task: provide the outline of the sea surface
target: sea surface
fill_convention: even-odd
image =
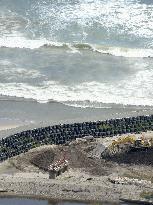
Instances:
[[[131,105],[153,106],[153,4],[153,0],[0,0],[0,92],[1,100],[4,96],[20,98],[31,101],[32,100],[42,103],[57,102],[70,106],[83,107],[103,108],[104,104],[107,109],[110,104]]]

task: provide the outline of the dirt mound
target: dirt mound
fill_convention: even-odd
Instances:
[[[52,163],[54,156],[54,149],[53,145],[46,145],[44,146],[40,146],[42,147],[35,148],[26,153],[22,154],[19,155],[10,159],[9,158],[9,163],[18,169],[18,170],[26,172],[39,172],[41,167],[41,170],[46,170],[45,166],[46,168],[50,162],[51,163]]]

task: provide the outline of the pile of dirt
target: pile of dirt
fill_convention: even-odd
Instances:
[[[27,152],[28,153],[21,154],[17,156],[10,159],[9,158],[9,163],[14,167],[19,170],[25,172],[38,172],[41,170],[46,170],[47,165],[53,161],[54,157],[54,151],[53,145],[47,145],[43,146],[40,147],[36,148],[35,148]]]

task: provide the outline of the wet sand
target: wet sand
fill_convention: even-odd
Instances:
[[[19,127],[19,125],[0,125],[0,131],[5,130],[7,130]]]
[[[25,125],[29,124],[29,122],[25,120],[26,121],[22,121],[18,118],[19,119],[15,118],[14,119],[10,117],[12,116],[10,115],[9,117],[5,117],[4,115],[4,117],[0,117],[0,131],[7,130],[5,131],[12,129]],[[1,113],[3,111],[2,109]]]

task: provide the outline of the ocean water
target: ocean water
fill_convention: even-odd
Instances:
[[[53,101],[63,103],[70,106],[83,107],[96,107],[101,108],[105,105],[108,109],[110,104],[133,105],[146,105],[153,106],[153,93],[152,89],[153,85],[153,0],[25,0],[0,0],[0,96],[15,97],[30,100],[35,100],[40,103],[46,103]]]

